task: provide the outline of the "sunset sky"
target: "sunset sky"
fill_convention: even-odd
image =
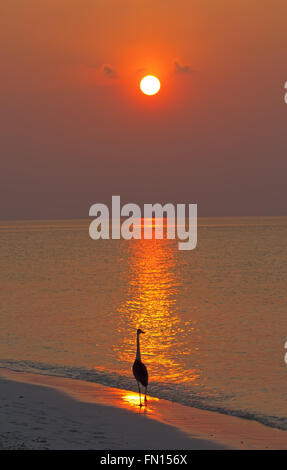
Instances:
[[[1,218],[67,218],[88,216],[89,207],[96,202],[110,203],[112,195],[120,195],[123,202],[145,203],[154,202],[189,202],[198,204],[199,216],[241,215],[286,215],[287,131],[287,106],[284,102],[284,84],[287,79],[287,0],[124,0],[11,0],[0,3],[0,78]],[[156,75],[161,80],[161,91],[153,97],[144,96],[139,89],[140,78],[150,74]]]

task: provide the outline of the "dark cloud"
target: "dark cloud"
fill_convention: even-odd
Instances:
[[[105,75],[110,78],[116,78],[117,75],[115,70],[112,66],[108,64],[104,64],[102,67],[102,69]]]
[[[193,70],[190,65],[186,64],[182,64],[178,61],[180,60],[175,60],[174,63],[174,72],[177,74],[189,74],[193,72]]]
[[[140,74],[142,74],[146,72],[148,70],[145,68],[139,68],[138,70],[137,68],[137,73]]]

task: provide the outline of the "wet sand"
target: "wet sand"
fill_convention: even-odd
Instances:
[[[93,383],[60,377],[11,371],[7,369],[0,369],[0,418],[0,449],[107,449],[111,450],[124,449],[220,449],[224,448],[243,449],[287,449],[287,432],[265,426],[257,422],[188,407],[165,400],[149,397],[147,407],[138,407],[138,394],[124,390],[107,387]]]

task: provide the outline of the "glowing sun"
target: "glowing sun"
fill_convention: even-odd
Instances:
[[[159,80],[157,77],[150,75],[143,77],[140,83],[140,88],[143,93],[150,96],[155,95],[160,89],[161,85]]]

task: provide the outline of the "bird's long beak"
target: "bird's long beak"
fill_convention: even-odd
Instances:
[[[143,332],[142,330],[141,333],[145,334],[144,330]]]

